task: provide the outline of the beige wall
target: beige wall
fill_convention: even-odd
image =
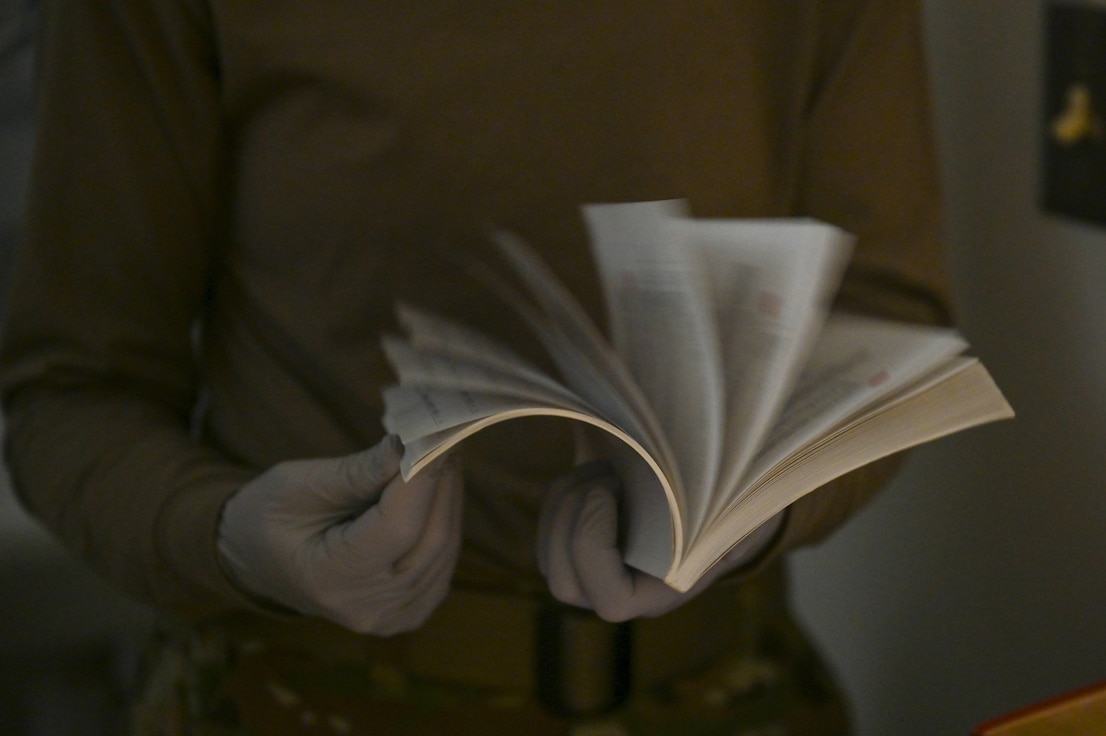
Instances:
[[[976,430],[920,450],[894,487],[829,543],[795,557],[795,592],[801,611],[834,660],[855,701],[861,736],[967,734],[974,724],[1010,709],[1106,678],[1106,230],[1045,215],[1036,208],[1044,0],[926,0],[927,18],[949,213],[949,252],[962,326],[1020,414],[1014,422]]]

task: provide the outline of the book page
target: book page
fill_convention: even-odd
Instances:
[[[686,525],[693,530],[704,516],[715,485],[722,452],[724,390],[717,327],[705,271],[699,253],[686,242],[686,232],[673,224],[685,214],[681,203],[669,201],[622,204],[588,205],[583,209],[604,290],[614,346],[656,414],[670,445],[684,486]]]
[[[410,479],[436,458],[469,436],[491,425],[527,416],[558,417],[585,423],[603,430],[611,437],[616,448],[614,460],[625,481],[624,513],[626,557],[628,563],[662,578],[678,563],[684,545],[682,529],[672,511],[676,503],[675,491],[651,452],[623,430],[586,410],[517,397],[458,390],[446,390],[403,385],[388,387],[384,392],[386,430],[399,436],[405,447],[400,469],[405,479]]]
[[[387,359],[397,375],[400,385],[388,387],[384,392],[385,408],[384,425],[387,430],[398,435],[405,445],[405,463],[410,466],[423,460],[414,446],[415,441],[430,435],[439,435],[495,414],[540,407],[590,413],[591,409],[570,390],[516,354],[496,339],[448,319],[403,306],[399,310],[400,321],[410,334],[408,340],[386,335],[380,340]]]
[[[653,509],[658,502],[655,484],[624,483],[622,504],[628,527],[628,541],[626,555],[641,559],[679,558],[682,554],[683,518],[687,503],[685,486],[671,448],[653,410],[634,378],[570,292],[527,244],[509,233],[496,233],[496,241],[500,249],[527,286],[541,308],[540,313],[507,292],[501,294],[509,301],[513,299],[516,310],[531,326],[555,362],[565,383],[603,418],[634,439],[651,457],[652,464],[661,470],[668,491],[669,515],[678,529],[675,538],[679,546],[673,550],[652,549],[663,541],[636,527],[636,519],[653,519],[653,513],[637,512],[634,508]]]
[[[512,234],[495,233],[496,242],[541,307],[539,311],[519,293],[487,272],[480,277],[528,323],[559,369],[566,386],[543,373],[497,341],[472,328],[408,307],[400,306],[399,319],[410,335],[409,341],[384,337],[384,349],[400,378],[400,385],[385,390],[385,428],[399,435],[404,444],[403,472],[408,478],[442,452],[483,427],[520,416],[542,415],[574,418],[602,428],[633,452],[618,453],[617,464],[636,478],[624,487],[625,552],[635,565],[665,574],[683,552],[683,530],[680,511],[683,495],[677,468],[653,413],[631,377],[573,297],[526,244]]]
[[[538,381],[553,380],[502,342],[479,330],[439,315],[431,313],[400,302],[396,309],[397,317],[407,336],[407,340],[413,349],[423,352],[453,357],[464,361],[483,364],[489,368],[530,378]]]
[[[778,464],[863,409],[901,390],[965,350],[968,344],[955,330],[900,323],[857,315],[835,314],[829,320],[810,357],[796,388],[753,464],[742,486],[748,487]]]
[[[676,590],[687,590],[730,549],[763,523],[803,496],[855,469],[897,452],[985,423],[1012,417],[1013,411],[981,363],[972,358],[954,358],[951,362],[917,383],[852,418],[762,477],[746,496],[710,525],[689,548],[680,569],[665,579]]]
[[[707,264],[719,329],[725,380],[725,457],[708,515],[713,516],[730,503],[755,456],[784,405],[827,317],[831,297],[836,290],[851,249],[851,238],[838,228],[810,220],[689,220],[680,224]],[[699,526],[707,519],[699,517]]]
[[[522,362],[513,365],[498,361],[491,365],[484,362],[460,358],[453,355],[416,349],[410,342],[396,337],[386,336],[381,341],[387,360],[396,373],[400,383],[409,386],[421,385],[445,389],[496,393],[547,402],[555,405],[566,402],[574,406],[582,406],[583,402],[570,390],[538,369]]]
[[[540,311],[534,310],[516,294],[504,289],[501,294],[529,324],[550,354],[569,387],[604,414],[605,418],[621,426],[660,455],[674,478],[678,478],[678,470],[672,461],[672,455],[655,414],[633,377],[569,290],[564,286],[530,246],[513,234],[501,231],[494,234],[495,243],[525,284],[540,307]]]

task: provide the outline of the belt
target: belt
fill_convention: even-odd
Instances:
[[[665,616],[622,624],[606,623],[589,612],[554,603],[545,598],[474,589],[455,589],[423,627],[414,632],[387,638],[358,635],[319,619],[238,619],[220,624],[233,638],[336,661],[388,664],[412,676],[536,697],[551,710],[567,715],[593,714],[617,706],[633,688],[645,688],[700,671],[719,659],[740,652],[753,653],[760,634],[759,618],[772,612],[782,600],[783,580],[768,570],[749,585],[717,585]]]

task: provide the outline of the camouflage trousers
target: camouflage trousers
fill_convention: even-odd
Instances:
[[[537,625],[520,637],[496,627],[496,614],[485,611],[475,616],[443,614],[439,639],[431,632],[429,647],[420,655],[421,633],[381,640],[339,632],[322,623],[302,621],[222,621],[200,626],[165,627],[152,647],[141,694],[132,711],[133,736],[226,736],[455,734],[557,736],[843,736],[848,733],[846,709],[823,663],[779,600],[754,586],[720,587],[674,621],[666,617],[615,629],[628,644],[626,656],[641,662],[624,667],[577,665],[583,672],[568,672],[569,689],[583,687],[584,697],[559,698],[548,671],[560,668],[556,651],[543,651]],[[567,613],[579,631],[605,632],[611,625],[583,620],[577,612]],[[538,672],[531,678],[517,664],[530,655]],[[589,687],[602,693],[588,701]],[[532,655],[520,650],[535,647],[540,651]]]

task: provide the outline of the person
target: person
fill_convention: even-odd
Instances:
[[[570,0],[554,3],[345,2],[154,0],[56,0],[44,4],[38,97],[38,142],[28,216],[28,242],[18,258],[1,354],[8,462],[23,503],[94,569],[166,614],[134,706],[134,733],[568,733],[583,734],[846,733],[847,709],[820,658],[787,611],[785,553],[824,537],[862,506],[893,472],[894,459],[860,469],[801,499],[729,555],[708,584],[681,595],[622,564],[617,547],[617,479],[601,466],[573,467],[572,434],[557,423],[519,421],[482,432],[408,484],[395,476],[402,447],[381,428],[381,388],[391,380],[379,346],[401,298],[494,330],[540,361],[519,331],[457,271],[457,255],[486,256],[486,222],[525,236],[601,320],[597,284],[578,210],[580,203],[684,198],[699,216],[811,216],[834,223],[859,237],[838,301],[841,307],[917,321],[946,321],[936,178],[916,2],[864,0],[729,3],[716,0]]]

